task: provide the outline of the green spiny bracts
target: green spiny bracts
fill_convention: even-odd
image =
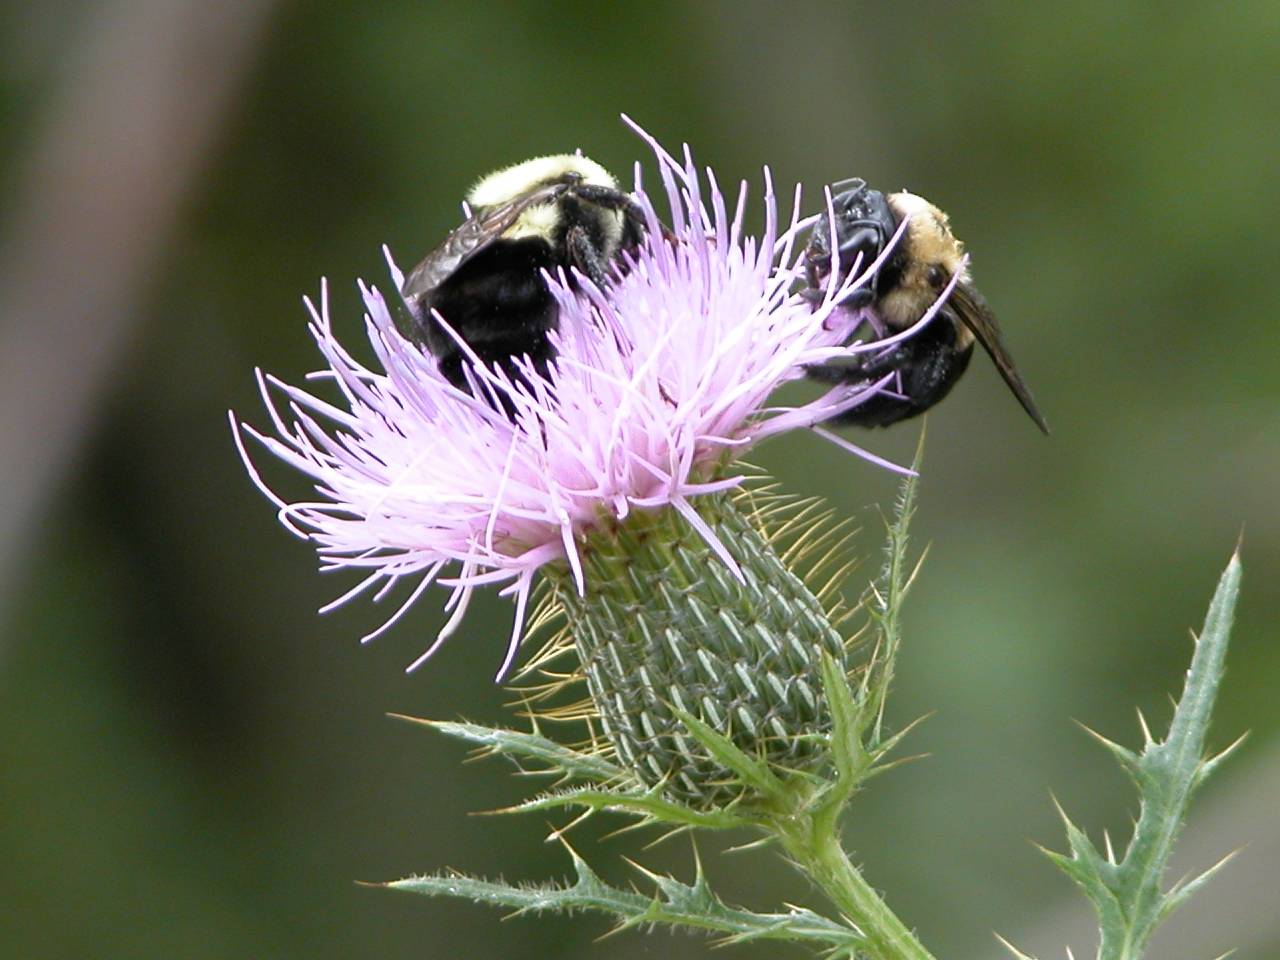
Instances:
[[[824,652],[847,669],[847,643],[832,625],[832,613],[787,566],[740,496],[700,497],[697,511],[741,567],[741,581],[685,518],[674,510],[634,513],[624,523],[592,533],[580,546],[586,590],[581,597],[567,571],[552,579],[555,595],[564,612],[596,712],[620,763],[649,785],[661,784],[674,797],[701,808],[722,806],[742,794],[741,784],[709,755],[672,708],[698,718],[729,738],[742,752],[765,759],[774,770],[815,771],[830,761],[824,739],[831,729],[831,717],[822,693],[820,665]]]

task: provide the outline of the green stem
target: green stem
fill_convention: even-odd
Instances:
[[[903,922],[898,918],[850,860],[838,838],[833,824],[826,818],[803,816],[773,825],[791,858],[824,892],[849,920],[855,923],[866,939],[865,952],[875,960],[933,960],[932,956]]]

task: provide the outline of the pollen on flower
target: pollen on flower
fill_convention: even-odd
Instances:
[[[666,233],[636,171],[636,194],[648,222],[647,240],[628,259],[624,273],[603,290],[584,278],[547,277],[559,309],[559,329],[550,335],[557,359],[545,377],[530,363],[514,360],[516,375],[479,363],[460,338],[472,391],[459,390],[440,374],[434,357],[399,331],[381,291],[361,283],[366,331],[377,363],[368,367],[344,348],[335,332],[324,283],[318,303],[307,300],[313,334],[327,367],[311,376],[317,388],[303,389],[257,373],[272,429],[265,432],[231,418],[236,443],[252,479],[273,502],[284,527],[315,544],[323,569],[353,569],[362,579],[323,610],[365,593],[379,601],[401,586],[409,595],[366,641],[389,629],[433,583],[447,589],[448,623],[410,669],[425,661],[459,625],[475,589],[492,585],[515,601],[515,621],[499,677],[516,657],[534,577],[546,564],[567,564],[580,594],[587,589],[578,545],[585,533],[639,510],[673,509],[683,516],[731,571],[738,572],[734,557],[691,505],[697,498],[736,487],[745,477],[733,464],[754,442],[785,431],[811,427],[865,400],[888,383],[837,387],[803,406],[768,406],[773,390],[815,365],[876,344],[847,346],[859,318],[836,306],[863,277],[848,277],[816,305],[798,296],[800,237],[814,219],[801,217],[798,187],[788,216],[780,217],[769,171],[764,171],[765,232],[757,238],[743,232],[748,187],[743,183],[731,208],[709,169],[701,178],[686,147],[681,163],[638,130],[654,152],[670,214]],[[267,486],[246,447],[246,436],[311,479],[315,496],[290,501]],[[399,290],[404,276],[387,254],[393,281]]]

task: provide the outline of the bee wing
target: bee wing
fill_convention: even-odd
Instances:
[[[422,299],[470,259],[500,237],[514,225],[524,211],[534,206],[552,201],[566,190],[566,183],[554,183],[520,197],[506,204],[480,211],[454,229],[437,248],[427,255],[408,275],[400,293],[414,313],[419,313]]]
[[[1044,434],[1050,434],[1049,427],[1037,407],[1029,389],[1017,371],[1002,338],[992,310],[979,292],[969,283],[962,282],[957,284],[950,297],[950,303],[958,317],[974,334],[977,340],[991,357],[1002,377],[1024,409]]]

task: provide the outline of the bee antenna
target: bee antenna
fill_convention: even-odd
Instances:
[[[866,187],[866,181],[858,177],[851,177],[836,182],[830,185],[832,192],[844,192],[844,188],[849,187]]]

